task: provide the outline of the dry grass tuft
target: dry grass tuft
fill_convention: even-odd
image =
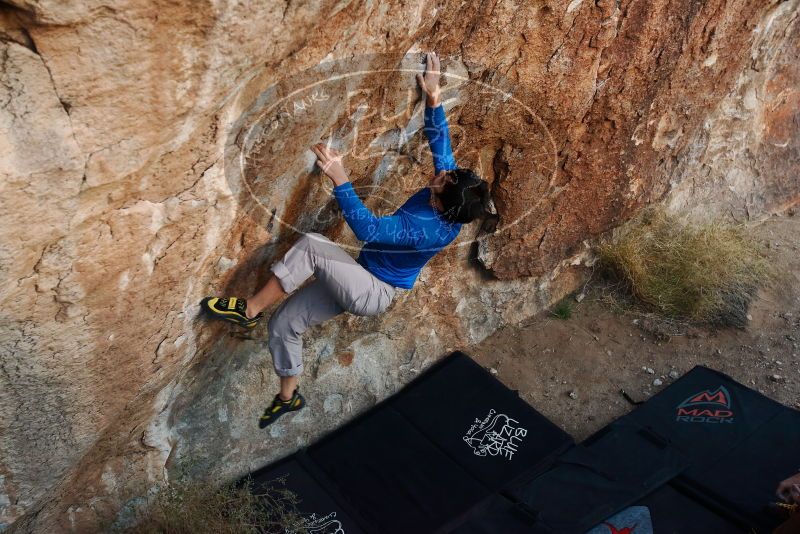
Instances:
[[[232,534],[249,534],[297,532],[305,532],[302,519],[296,510],[297,496],[285,488],[283,480],[276,480],[253,493],[251,483],[238,485],[232,484],[218,484],[212,481],[198,481],[185,478],[163,486],[153,495],[148,504],[136,512],[133,526],[116,531],[134,534],[195,534],[199,533]]]
[[[562,320],[569,320],[572,316],[572,307],[570,303],[566,297],[560,301],[550,310],[550,314],[555,317]]]
[[[745,327],[750,302],[759,288],[769,277],[769,264],[754,242],[745,233],[743,228],[722,223],[695,225],[685,223],[661,210],[647,210],[614,233],[613,237],[599,246],[600,265],[607,274],[621,282],[635,297],[657,312],[668,317],[685,318],[695,322],[726,326]]]

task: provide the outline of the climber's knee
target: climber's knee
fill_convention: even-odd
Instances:
[[[308,327],[308,320],[302,309],[303,305],[296,293],[280,305],[270,318],[268,324],[268,332],[271,337],[276,337],[290,340],[294,340],[302,336]]]
[[[298,242],[299,246],[301,246],[303,250],[310,252],[316,249],[322,245],[329,243],[329,239],[321,234],[313,232],[310,232],[303,235]]]
[[[323,241],[328,241],[328,238],[321,234],[316,232],[308,232],[303,236],[304,238],[318,242]]]
[[[290,322],[286,315],[287,314],[279,313],[283,310],[280,308],[274,312],[270,318],[268,324],[268,331],[270,338],[277,337],[285,337],[294,333],[290,327]]]

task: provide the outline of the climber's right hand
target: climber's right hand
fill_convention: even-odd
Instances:
[[[335,150],[322,143],[319,143],[312,146],[311,149],[317,157],[316,163],[329,178],[330,178],[336,187],[350,181],[342,162],[342,156]]]
[[[424,73],[418,73],[416,77],[421,89],[425,93],[428,106],[435,107],[439,105],[440,99],[440,91],[439,83],[441,71],[440,70],[440,63],[438,55],[434,52],[430,52],[426,54],[426,69]]]

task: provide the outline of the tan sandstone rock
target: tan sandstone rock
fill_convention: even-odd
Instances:
[[[283,456],[392,393],[447,351],[477,342],[499,327],[525,319],[577,286],[590,241],[655,201],[701,217],[733,214],[738,220],[755,218],[798,202],[799,0],[620,1],[360,2],[189,2],[12,0],[0,4],[0,134],[2,310],[0,321],[0,525],[31,532],[96,531],[126,514],[149,489],[183,468],[200,477],[210,473],[232,478]],[[425,183],[433,170],[421,130],[421,106],[413,79],[424,50],[442,55],[445,99],[457,160],[491,180],[501,228],[489,237],[472,225],[425,269],[414,291],[400,295],[386,314],[370,318],[342,316],[306,333],[304,390],[310,407],[263,433],[255,421],[276,388],[263,325],[248,340],[197,316],[199,299],[213,293],[248,294],[265,281],[270,263],[303,231],[322,231],[354,252],[359,245],[337,215],[326,181],[314,170],[309,145],[329,136],[350,152],[345,164],[370,207],[384,213]]]

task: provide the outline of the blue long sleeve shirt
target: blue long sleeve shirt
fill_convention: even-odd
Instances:
[[[361,201],[350,182],[334,187],[333,191],[345,219],[358,239],[365,242],[357,261],[380,280],[399,288],[412,288],[422,268],[432,257],[456,238],[462,225],[448,222],[430,203],[430,190],[427,186],[419,190],[391,215],[377,218]],[[425,131],[433,157],[435,172],[456,169],[456,163],[452,152],[449,130],[443,108],[440,104],[435,109],[426,106],[424,114]]]

